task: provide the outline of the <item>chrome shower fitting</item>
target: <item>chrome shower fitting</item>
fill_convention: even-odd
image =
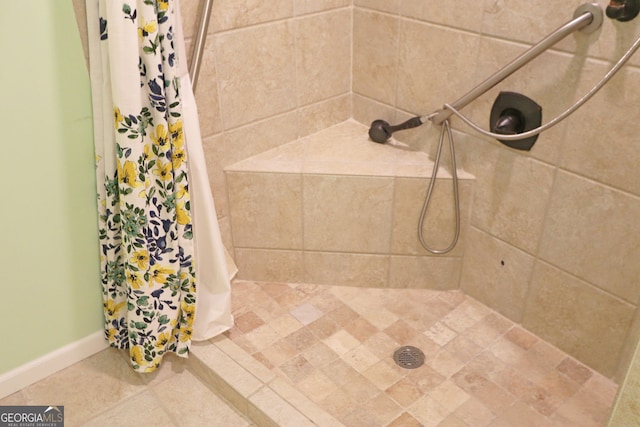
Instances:
[[[611,0],[609,4],[606,9],[606,13],[607,17],[623,22],[633,20],[640,12],[640,0]]]

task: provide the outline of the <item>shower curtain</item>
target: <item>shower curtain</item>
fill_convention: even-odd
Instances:
[[[87,2],[90,66],[93,98],[101,271],[106,339],[113,348],[128,349],[133,369],[139,372],[150,372],[156,369],[167,351],[186,357],[192,340],[208,339],[230,328],[233,322],[230,310],[230,279],[206,172],[195,103],[186,65],[178,2],[174,0],[93,0]]]

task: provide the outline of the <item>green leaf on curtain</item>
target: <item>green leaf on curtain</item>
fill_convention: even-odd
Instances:
[[[125,18],[125,19],[129,19],[133,22],[134,22],[137,16],[137,10],[133,10],[133,14],[131,11],[132,11],[131,7],[127,4],[124,4],[122,9],[123,13],[127,15]]]

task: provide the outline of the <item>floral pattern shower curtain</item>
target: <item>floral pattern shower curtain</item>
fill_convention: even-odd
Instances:
[[[195,280],[193,230],[179,82],[176,72],[178,59],[174,45],[175,17],[173,0],[145,0],[131,1],[99,0],[99,35],[100,53],[92,52],[91,67],[101,67],[101,115],[112,118],[95,132],[98,190],[99,225],[105,329],[106,337],[112,347],[129,350],[132,367],[138,372],[150,372],[156,369],[165,353],[173,352],[186,357],[190,345],[195,311]]]

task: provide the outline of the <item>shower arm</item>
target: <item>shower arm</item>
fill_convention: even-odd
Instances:
[[[192,54],[189,72],[191,80],[193,92],[195,93],[200,70],[201,62],[207,35],[207,31],[209,24],[213,1],[214,0],[204,0],[203,10]]]
[[[485,80],[453,103],[448,104],[456,110],[460,110],[544,52],[569,35],[579,30],[585,33],[590,33],[598,29],[601,25],[603,21],[603,14],[602,10],[597,3],[587,3],[578,7],[575,12],[572,20],[558,28],[539,42],[530,48],[511,62]],[[446,107],[441,110],[420,118],[423,123],[430,119],[437,126],[449,118],[454,112]]]

